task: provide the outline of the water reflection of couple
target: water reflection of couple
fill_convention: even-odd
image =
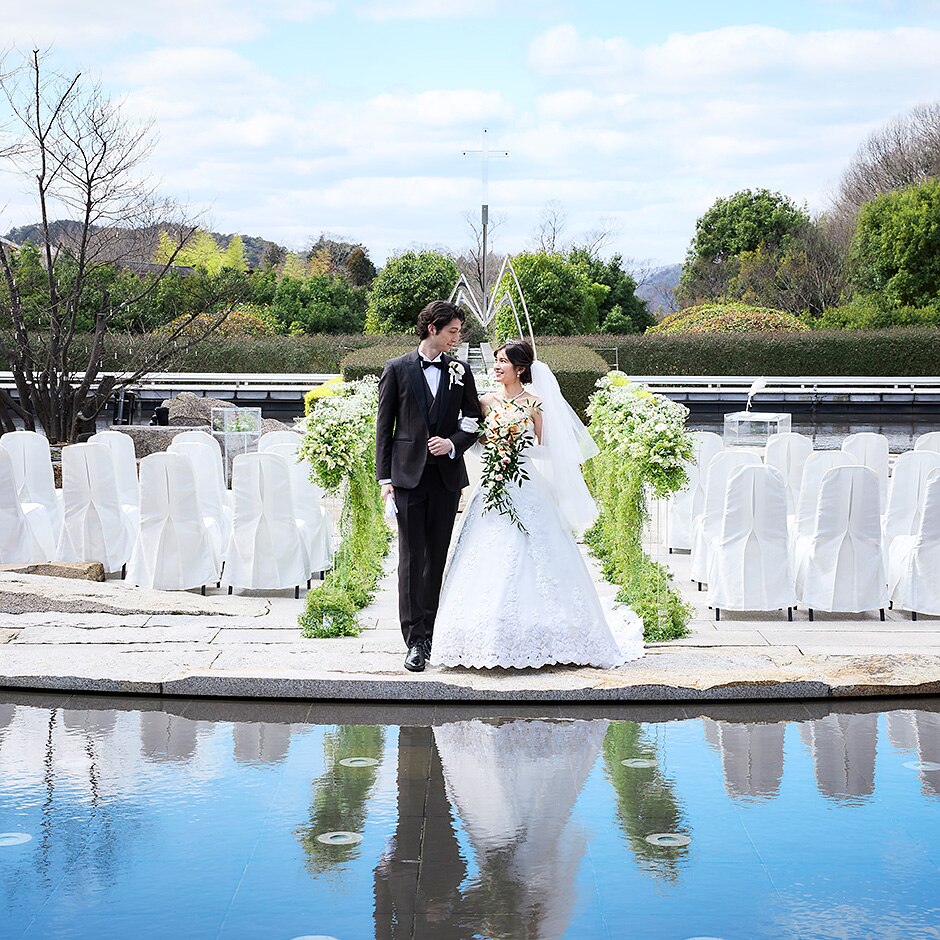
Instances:
[[[445,938],[475,935],[525,937],[557,936],[565,932],[575,900],[574,878],[588,839],[570,813],[600,752],[608,721],[473,720],[429,728],[401,728],[399,742],[399,809],[397,831],[375,872],[377,937],[430,936]],[[451,814],[460,821],[473,849],[473,867],[462,854],[449,818]]]

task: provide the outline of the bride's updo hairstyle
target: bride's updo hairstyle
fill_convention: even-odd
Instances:
[[[534,361],[534,353],[531,344],[524,340],[509,340],[497,349],[494,354],[504,351],[511,364],[517,367],[524,367],[519,377],[524,385],[532,382],[531,366]]]

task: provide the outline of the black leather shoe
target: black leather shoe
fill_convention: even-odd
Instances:
[[[432,640],[429,638],[424,639],[422,644],[426,662],[431,662],[431,658]]]
[[[419,642],[409,648],[404,664],[405,668],[412,672],[419,672],[424,670],[426,661],[423,643]]]

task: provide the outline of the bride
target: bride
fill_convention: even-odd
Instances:
[[[643,656],[642,623],[629,607],[603,607],[574,536],[592,523],[597,512],[581,474],[579,465],[597,450],[582,424],[562,396],[556,379],[546,365],[535,360],[531,345],[524,341],[512,341],[496,350],[494,372],[502,390],[480,398],[484,414],[523,408],[526,426],[523,462],[528,478],[504,487],[512,508],[506,513],[485,506],[488,493],[482,483],[471,496],[445,575],[434,638],[434,661],[445,666],[525,668],[562,663],[610,668]]]

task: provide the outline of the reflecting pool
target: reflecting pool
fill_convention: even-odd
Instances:
[[[18,695],[0,696],[0,937],[75,938],[537,938],[938,938],[940,928],[940,699],[723,706],[557,708],[358,706]]]

